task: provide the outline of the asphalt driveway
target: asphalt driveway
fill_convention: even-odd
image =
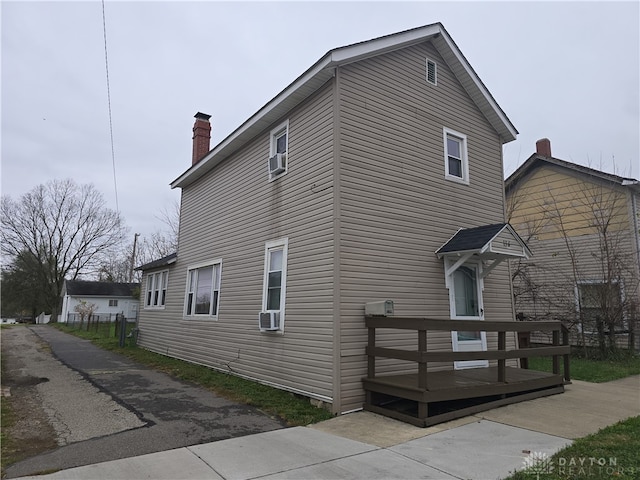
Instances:
[[[22,358],[24,374],[50,379],[38,390],[46,411],[58,434],[60,447],[56,450],[21,461],[7,468],[6,474],[8,478],[102,462],[279,429],[285,426],[282,421],[273,418],[255,408],[220,398],[208,390],[181,381],[136,363],[123,356],[97,348],[88,341],[69,335],[49,326],[28,326],[29,331],[21,340],[35,343],[40,339],[50,346],[50,359],[34,358],[31,354]],[[20,354],[17,350],[26,347],[7,345],[3,339],[4,355]]]

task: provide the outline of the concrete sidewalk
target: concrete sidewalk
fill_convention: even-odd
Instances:
[[[511,405],[429,428],[419,428],[367,412],[360,412],[342,416],[308,427],[296,427],[75,468],[28,479],[208,479],[336,479],[500,479],[523,467],[525,459],[530,452],[550,455],[577,438],[595,432],[601,428],[640,413],[640,375],[604,384],[593,384],[576,381],[567,387],[566,393]]]

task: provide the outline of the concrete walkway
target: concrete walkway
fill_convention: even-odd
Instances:
[[[368,412],[360,412],[342,416],[308,427],[296,427],[91,465],[26,479],[238,479],[427,479],[500,479],[523,467],[529,454],[551,455],[575,439],[595,432],[603,427],[640,414],[640,375],[604,384],[593,384],[576,381],[567,387],[566,393],[511,405],[425,429],[416,427]]]

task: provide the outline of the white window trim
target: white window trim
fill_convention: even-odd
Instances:
[[[186,270],[185,295],[184,294],[183,318],[184,320],[203,319],[210,319],[217,320],[219,311],[220,309],[222,284],[221,280],[223,267],[221,258],[189,265]],[[218,289],[218,301],[216,306],[217,308],[216,312],[212,314],[195,314],[197,313],[187,314],[188,308],[189,282],[189,272],[192,270],[215,265],[219,265],[220,286]],[[215,285],[215,277],[212,281],[211,299],[213,300],[213,293]]]
[[[468,141],[466,135],[443,126],[443,143],[444,157],[445,179],[459,183],[468,185],[469,183],[468,146]],[[448,150],[447,145],[447,139],[449,135],[461,140],[462,145],[461,146],[462,177],[449,174]]]
[[[109,299],[108,303],[109,303],[108,307],[118,307],[118,299]]]
[[[156,305],[153,304],[154,297],[154,293],[156,289],[156,279],[162,280],[162,274],[166,273],[167,277],[167,287],[168,285],[168,280],[169,270],[164,270],[160,271],[146,274],[146,281],[144,295],[144,309],[149,310],[158,310],[165,309],[165,304],[160,304]],[[159,302],[162,297],[163,288],[161,287],[159,290]],[[166,304],[166,292],[167,288],[165,287],[165,302]],[[151,292],[151,299],[148,298],[148,293]],[[148,289],[151,285],[151,290]]]
[[[270,145],[269,158],[270,158],[277,153],[276,148],[276,136],[277,136],[284,131],[286,132],[287,141],[286,150],[285,149],[286,155],[285,170],[282,172],[275,175],[272,175],[270,171],[268,172],[269,178],[269,182],[273,181],[287,174],[288,170],[289,162],[289,149],[288,145],[289,141],[289,120],[287,119],[286,121],[280,124],[276,127],[270,131],[269,141]]]
[[[427,82],[428,83],[432,85],[437,86],[438,73],[437,62],[429,58],[426,58],[425,69],[425,78]],[[430,81],[428,71],[429,73],[429,65],[430,63],[434,65],[434,73],[435,81],[433,82]]]
[[[476,268],[477,294],[480,316],[457,316],[455,308],[455,290],[453,278],[453,272],[446,276],[445,281],[446,286],[449,291],[450,319],[471,320],[484,320],[484,305],[483,300],[484,280],[482,275],[483,265],[481,261],[468,260],[460,266],[471,265]],[[445,273],[456,262],[445,256],[444,261]]]
[[[282,248],[283,252],[281,281],[282,285],[281,289],[279,330],[276,332],[283,333],[284,331],[286,296],[287,275],[288,255],[288,237],[272,241],[270,241],[265,243],[264,263],[263,282],[262,311],[276,311],[274,310],[267,310],[268,284],[269,262],[269,254],[271,250]]]
[[[580,291],[579,286],[582,285],[597,284],[601,285],[606,284],[606,280],[590,279],[588,280],[579,280],[574,287],[575,305],[576,314],[580,317]],[[624,279],[612,281],[612,284],[619,284],[620,300],[622,306],[626,300]],[[629,327],[629,320],[626,309],[623,308],[623,328],[628,329]],[[578,332],[583,333],[582,322],[578,322],[577,327]],[[598,333],[594,330],[584,330],[584,333],[589,334],[593,334]]]
[[[479,305],[479,316],[457,316],[455,305],[455,283],[453,277],[455,270],[448,275],[445,274],[445,283],[449,292],[450,312],[450,318],[453,320],[473,320],[480,321],[484,320],[484,305],[483,298],[484,282],[482,273],[483,263],[477,260],[468,260],[459,266],[471,265],[476,268],[477,297]],[[472,360],[468,361],[457,361],[453,363],[456,370],[460,369],[488,367],[489,363],[488,360]],[[451,335],[453,351],[459,351],[458,331],[452,331]],[[487,351],[487,345],[486,332],[480,330],[480,334],[481,347],[483,351]],[[447,272],[456,262],[452,259],[444,257],[444,271]]]

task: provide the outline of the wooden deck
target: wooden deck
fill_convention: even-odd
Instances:
[[[480,324],[463,325],[461,321],[367,317],[367,325],[369,329],[369,345],[366,352],[369,357],[368,377],[362,379],[367,398],[363,408],[423,427],[432,425],[499,406],[563,392],[565,383],[569,382],[568,340],[560,322],[536,322],[535,328],[522,322],[482,322],[482,330],[498,332],[498,350],[482,352],[428,352],[426,338],[427,330],[459,330],[477,328]],[[398,350],[375,347],[375,328],[400,328],[417,330],[419,348],[415,351]],[[540,330],[540,328],[554,330],[555,346],[542,348],[506,349],[505,332],[510,330],[522,332],[531,329]],[[377,356],[417,361],[419,373],[399,375],[375,375],[375,360]],[[427,363],[431,361],[469,360],[470,359],[485,359],[498,360],[496,367],[428,372]],[[539,355],[554,355],[553,374],[506,366],[506,358],[527,358]],[[562,375],[560,371],[560,357],[564,358]],[[563,333],[563,345],[560,344],[560,333]]]

